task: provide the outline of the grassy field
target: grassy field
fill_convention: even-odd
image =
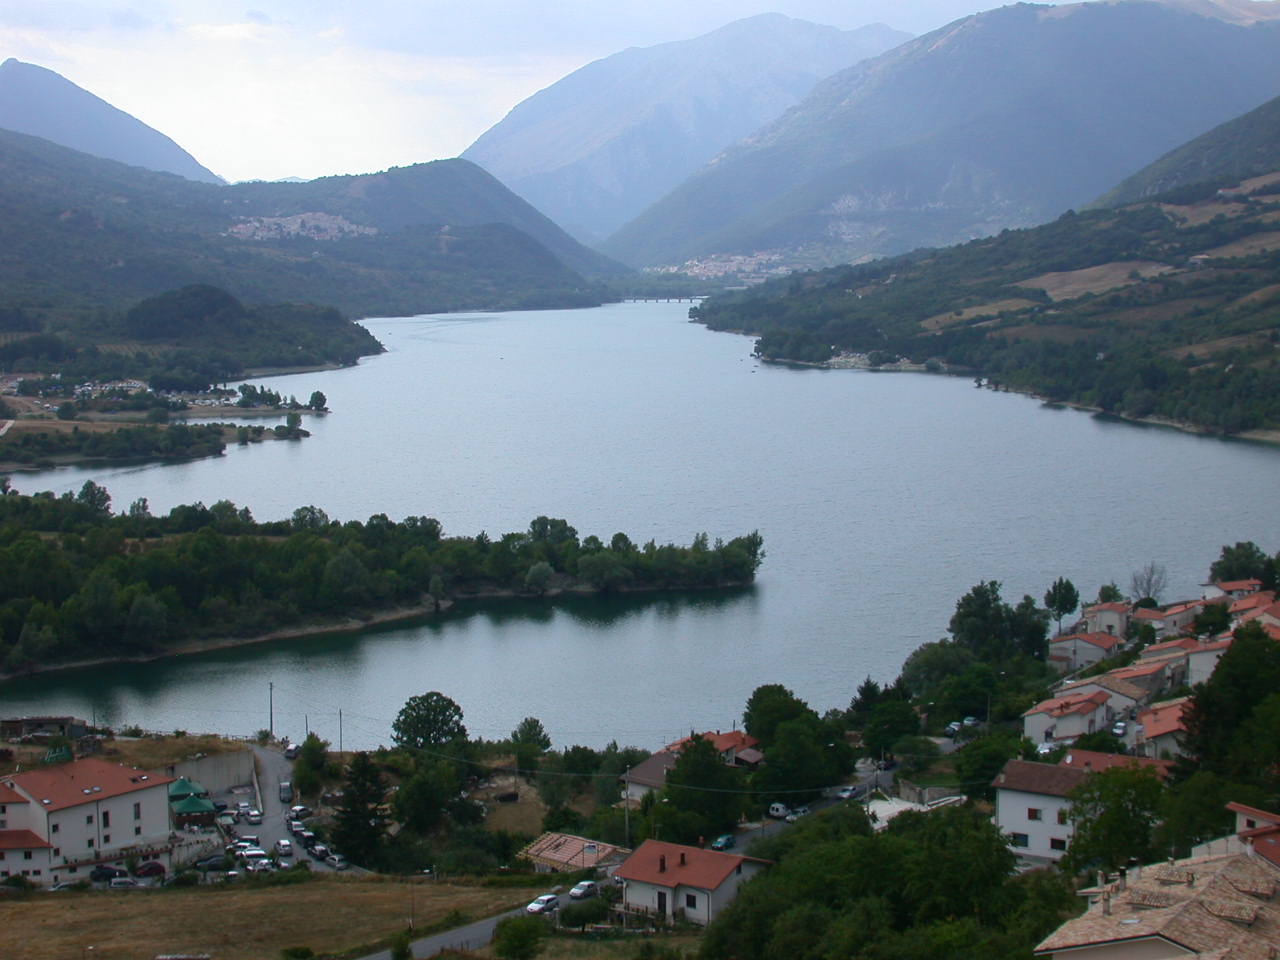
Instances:
[[[340,953],[376,943],[407,926],[411,907],[418,927],[426,926],[457,910],[476,919],[525,902],[523,891],[375,880],[324,878],[297,885],[274,887],[207,887],[187,889],[41,893],[0,902],[0,956],[10,960],[68,960],[88,955],[95,960],[138,960],[168,953],[208,953],[216,960],[275,960],[282,948],[306,945],[320,954]]]
[[[246,745],[243,741],[228,740],[216,735],[192,735],[184,737],[147,737],[135,739],[120,738],[106,741],[98,757],[109,762],[155,770],[198,755],[210,755],[246,749]],[[0,774],[14,772],[16,765],[21,764],[26,768],[41,761],[48,749],[39,745],[5,744],[6,749],[14,750],[14,759],[10,762],[0,762]]]
[[[546,941],[546,948],[539,956],[539,960],[632,960],[638,956],[642,942],[649,942],[659,948],[681,951],[689,957],[696,956],[700,937],[684,934],[649,938],[643,941],[636,939],[597,941],[586,940],[576,941],[571,937],[559,936]],[[490,958],[495,956],[491,946],[481,951],[448,955],[461,958]]]

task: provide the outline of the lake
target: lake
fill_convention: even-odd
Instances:
[[[431,622],[363,634],[279,642],[162,661],[36,676],[0,686],[0,713],[72,713],[115,724],[247,734],[269,725],[296,738],[309,729],[350,749],[389,742],[389,724],[408,696],[439,689],[462,705],[471,735],[502,738],[526,715],[539,717],[558,746],[619,741],[653,749],[694,729],[728,729],[757,685],[783,682],[820,711],[846,705],[864,676],[890,682],[913,647],[943,636],[956,600],[979,580],[999,580],[1010,603],[1067,575],[1087,597],[1154,559],[1169,569],[1168,599],[1194,596],[1222,545],[1252,538],[1273,553],[1280,545],[1280,517],[1265,505],[1276,487],[1280,449],[1122,423],[974,387],[972,380],[926,375],[795,369],[757,363],[748,338],[710,332],[686,320],[688,304],[640,303],[586,310],[374,319],[365,323],[389,350],[350,369],[255,380],[304,399],[319,388],[334,412],[308,421],[310,440],[228,449],[226,456],[177,465],[60,470],[14,477],[21,492],[77,490],[89,478],[109,488],[117,512],[144,496],[157,514],[180,503],[229,499],[267,520],[314,503],[337,520],[432,515],[454,534],[521,530],[538,514],[566,518],[580,533],[686,543],[700,530],[725,539],[759,528],[768,553],[754,589],[724,594],[488,604]]]

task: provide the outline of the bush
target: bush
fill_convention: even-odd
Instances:
[[[549,932],[548,924],[540,918],[526,915],[505,918],[497,924],[493,943],[495,955],[503,960],[531,960],[541,952]]]
[[[582,928],[589,924],[606,922],[609,912],[608,904],[600,898],[593,898],[585,901],[570,903],[561,910],[560,921],[563,926],[574,928]]]

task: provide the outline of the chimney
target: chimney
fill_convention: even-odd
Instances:
[[[1105,887],[1107,883],[1107,875],[1105,871],[1099,870],[1096,875],[1096,886],[1100,888]]]
[[[681,867],[686,866],[686,856],[685,852],[681,851],[679,858],[679,863]]]
[[[658,869],[660,873],[666,873],[666,858],[664,854],[660,855]]]
[[[1127,883],[1128,871],[1126,867],[1121,867],[1119,874],[1119,890],[1122,892],[1127,889]]]
[[[1111,916],[1111,894],[1109,890],[1105,890],[1102,895],[1102,907],[1104,916]]]

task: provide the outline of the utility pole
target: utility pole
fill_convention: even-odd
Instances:
[[[309,736],[309,716],[306,714],[304,714],[304,740]]]
[[[269,732],[272,738],[274,738],[273,690],[274,686],[273,682],[269,682]]]
[[[624,832],[627,846],[630,847],[629,812],[629,777],[630,769],[629,765],[626,769],[624,777],[624,787],[622,796],[624,808]]]
[[[343,753],[343,721],[342,710],[341,707],[338,711],[339,727],[339,753]]]

